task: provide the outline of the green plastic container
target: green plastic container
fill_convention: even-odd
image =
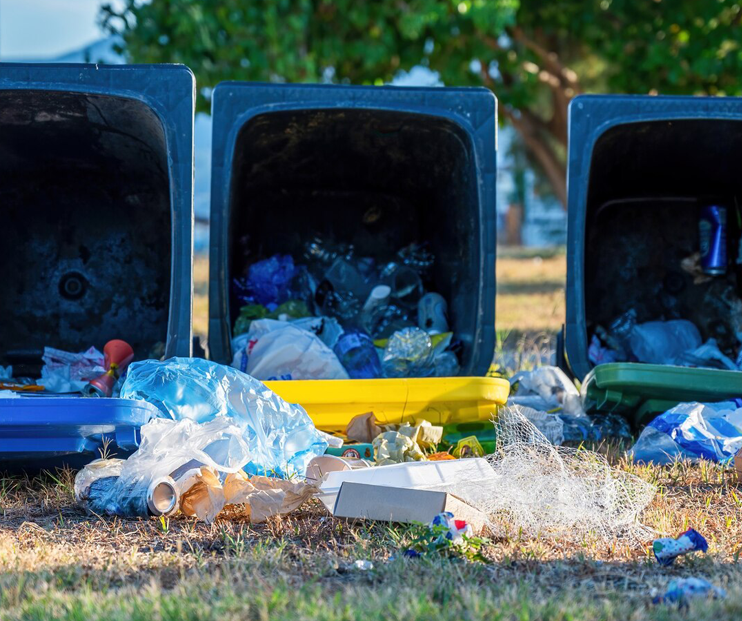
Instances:
[[[655,416],[680,403],[689,401],[712,402],[742,397],[742,372],[725,370],[633,363],[611,363],[597,366],[585,377],[582,390],[586,397],[586,407],[603,412],[612,412],[632,418],[636,427],[648,423]]]

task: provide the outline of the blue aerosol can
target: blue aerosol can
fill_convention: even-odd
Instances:
[[[700,265],[705,274],[718,275],[725,274],[727,270],[727,206],[716,204],[709,204],[701,207],[699,222],[699,235]]]

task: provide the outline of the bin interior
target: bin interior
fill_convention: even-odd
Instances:
[[[374,256],[378,265],[393,258],[395,252],[410,244],[427,242],[436,259],[428,289],[442,294],[448,302],[450,327],[464,345],[461,362],[463,373],[472,358],[471,345],[477,324],[476,316],[480,250],[479,207],[474,147],[467,133],[454,122],[438,116],[373,109],[304,109],[259,114],[241,128],[236,140],[231,177],[229,239],[229,280],[246,274],[250,264],[279,253],[292,255],[297,263],[302,263],[303,244],[315,238],[337,243],[353,243],[356,256]],[[230,291],[230,328],[239,311],[240,303]]]
[[[715,337],[722,351],[734,361],[740,346],[737,333],[742,333],[742,305],[738,270],[733,265],[740,237],[740,209],[734,205],[742,200],[742,180],[738,168],[742,155],[742,121],[706,119],[643,122],[619,125],[607,130],[596,142],[591,160],[586,215],[585,248],[585,312],[589,341],[597,326],[608,328],[612,321],[630,309],[636,309],[638,323],[653,320],[687,319],[696,324],[704,340]],[[727,205],[729,265],[726,274],[695,285],[693,276],[681,268],[681,261],[699,249],[698,219],[701,206],[710,202]]]
[[[115,96],[43,90],[0,90],[0,202],[3,222],[0,231],[0,278],[4,286],[0,301],[0,364],[14,364],[15,375],[38,376],[44,345],[78,352],[95,345],[100,351],[109,339],[123,338],[133,346],[138,358],[146,357],[157,344],[166,341],[170,295],[171,237],[170,187],[166,139],[163,125],[150,107],[139,101]]]

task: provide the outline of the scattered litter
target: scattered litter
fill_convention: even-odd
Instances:
[[[409,435],[395,431],[387,431],[376,437],[372,443],[375,450],[376,466],[382,466],[399,463],[424,460],[425,456],[418,444]]]
[[[482,446],[479,442],[476,436],[468,436],[470,437],[460,439],[457,443],[452,452],[453,457],[457,459],[476,458],[484,457],[485,452]]]
[[[374,412],[368,412],[356,416],[351,419],[347,426],[345,434],[347,438],[351,441],[363,443],[371,443],[376,437],[382,433],[382,429],[376,424],[376,418]]]
[[[353,562],[353,567],[360,571],[369,571],[373,570],[374,566],[373,562],[367,560],[363,560],[359,559]]]
[[[250,474],[272,474],[282,477],[288,477],[294,474],[304,476],[309,460],[324,453],[328,443],[317,430],[303,408],[286,402],[259,381],[235,369],[199,358],[172,358],[162,362],[151,360],[132,363],[122,387],[121,397],[148,401],[158,407],[164,415],[177,421],[187,419],[202,423],[224,416],[233,424],[238,426],[249,449],[249,457],[244,469]]]
[[[444,511],[435,516],[429,524],[420,527],[410,547],[404,551],[403,556],[407,558],[417,558],[427,555],[444,555],[465,558],[472,561],[488,562],[482,554],[482,547],[489,541],[475,536],[471,525],[465,520],[457,518],[452,511]]]
[[[83,394],[90,396],[107,397],[111,397],[114,390],[114,386],[121,375],[125,373],[129,365],[133,360],[134,356],[134,352],[131,346],[123,340],[111,340],[104,346],[104,362],[105,372],[98,377],[91,380],[83,389]]]
[[[290,512],[316,493],[317,489],[307,483],[260,476],[248,477],[242,469],[250,458],[250,450],[242,436],[242,431],[229,418],[219,417],[208,422],[198,423],[187,419],[178,421],[157,419],[142,427],[140,448],[126,460],[108,459],[92,462],[78,473],[75,480],[75,499],[93,512],[126,517],[174,514],[178,509],[186,514],[211,523],[226,505],[243,504],[250,521],[260,522],[271,515]]]
[[[463,518],[469,523],[466,533],[481,532],[487,523],[487,516],[446,491],[380,486],[349,482],[343,482],[332,510],[334,517],[364,519],[386,522],[407,523],[427,523],[443,512],[449,512]]]
[[[686,554],[697,551],[707,552],[708,548],[708,544],[705,538],[695,530],[691,528],[676,538],[662,538],[654,540],[653,545],[653,551],[656,559],[661,566],[668,566],[672,565],[677,557]]]
[[[105,362],[103,354],[93,346],[83,353],[73,353],[45,346],[42,358],[44,364],[38,384],[44,386],[47,391],[57,393],[81,392],[89,381],[94,379],[107,371],[104,367]]]
[[[694,577],[673,579],[669,584],[664,594],[658,596],[653,599],[653,603],[657,604],[666,603],[677,603],[681,606],[687,606],[690,600],[697,599],[722,599],[726,598],[726,591],[723,589],[714,585],[705,579]]]
[[[376,464],[379,466],[412,461],[419,461],[427,459],[422,449],[434,449],[441,440],[444,428],[436,426],[425,420],[421,420],[414,427],[408,424],[385,426],[386,431],[376,436],[372,443],[375,450]]]
[[[515,393],[509,398],[508,403],[533,408],[534,410],[546,412],[560,408],[565,413],[578,416],[584,416],[580,395],[574,384],[560,368],[551,366],[543,366],[530,371],[524,371],[514,374],[510,380],[511,386],[517,386]]]
[[[742,398],[718,403],[681,403],[655,418],[642,432],[629,454],[637,462],[653,462],[657,464],[669,464],[680,458],[696,461],[701,458],[719,462],[727,462],[742,448]]]

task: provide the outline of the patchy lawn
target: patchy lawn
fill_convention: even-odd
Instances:
[[[709,540],[709,553],[680,558],[672,568],[660,568],[651,555],[649,541],[625,540],[604,543],[588,537],[576,543],[526,538],[517,533],[493,539],[484,549],[487,564],[437,558],[405,559],[398,555],[412,536],[408,527],[332,519],[315,500],[294,514],[252,526],[237,511],[211,525],[184,518],[129,520],[88,515],[73,504],[73,473],[65,471],[34,478],[0,477],[0,619],[272,619],[381,620],[474,619],[522,621],[599,619],[607,621],[685,619],[716,621],[742,619],[742,522],[742,494],[734,470],[706,462],[696,467],[682,461],[668,467],[638,467],[626,462],[620,446],[601,446],[614,464],[658,485],[659,492],[641,519],[657,536],[678,534],[692,525]],[[510,367],[527,366],[548,353],[564,315],[564,253],[537,255],[520,250],[498,257],[498,349],[510,351]],[[728,590],[727,600],[693,602],[688,610],[651,605],[653,591],[663,591],[673,577],[701,576]],[[205,337],[207,325],[206,299],[207,259],[196,259],[194,330]],[[374,570],[363,572],[350,567],[355,559],[373,560]]]
[[[659,485],[659,493],[642,518],[645,525],[659,533],[674,535],[692,526],[707,536],[710,553],[680,558],[672,568],[660,568],[651,556],[648,542],[630,540],[605,543],[587,539],[574,544],[513,536],[496,538],[484,548],[488,564],[434,558],[418,560],[399,558],[399,551],[409,539],[408,527],[329,518],[316,500],[299,512],[255,526],[245,522],[238,512],[209,525],[185,518],[130,520],[87,515],[73,504],[71,472],[31,479],[8,477],[0,480],[3,517],[0,526],[0,619],[348,619],[558,619],[644,620],[677,618],[677,608],[651,605],[652,589],[662,591],[673,577],[703,576],[730,592],[726,601],[693,602],[682,618],[713,621],[742,618],[742,568],[738,562],[742,539],[740,512],[742,496],[733,470],[707,463],[696,467],[681,462],[669,467],[635,467],[620,459],[617,465]],[[348,567],[357,559],[372,560],[375,569],[363,572]]]

